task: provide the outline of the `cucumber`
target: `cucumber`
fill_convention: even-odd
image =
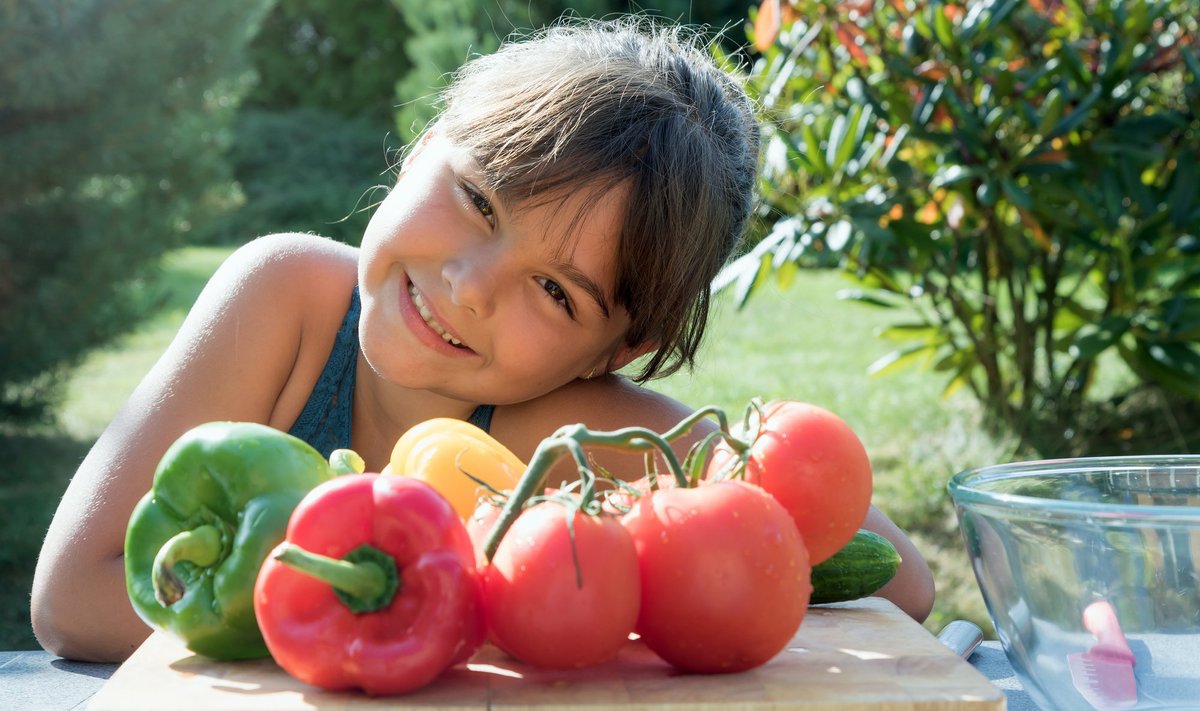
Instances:
[[[848,543],[832,556],[812,568],[811,579],[813,589],[809,604],[818,604],[848,601],[866,597],[876,592],[894,577],[902,560],[893,544],[881,535],[861,528]]]

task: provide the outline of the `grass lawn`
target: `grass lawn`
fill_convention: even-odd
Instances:
[[[926,627],[936,630],[955,617],[971,618],[988,629],[985,612],[958,537],[957,526],[945,493],[945,482],[954,472],[1010,457],[1008,446],[983,435],[977,406],[965,398],[942,399],[942,383],[935,374],[913,370],[876,378],[865,375],[866,366],[887,349],[873,332],[896,315],[834,298],[843,281],[835,272],[802,273],[786,293],[766,288],[741,312],[719,298],[708,339],[696,370],[653,383],[652,387],[698,407],[716,403],[737,419],[751,398],[806,400],[838,413],[854,428],[866,445],[876,472],[875,504],[908,530],[935,570],[940,599]],[[53,511],[75,467],[113,414],[172,338],[203,284],[230,250],[215,248],[188,248],[170,255],[164,265],[161,312],[114,346],[94,353],[73,375],[58,427],[21,431],[0,431],[0,461],[6,462],[0,497],[9,514],[0,520],[0,650],[35,647],[28,620],[28,597],[34,561]]]
[[[742,312],[725,302],[719,302],[698,367],[692,374],[678,374],[650,386],[696,407],[715,403],[737,418],[751,398],[800,400],[815,404],[839,414],[859,434],[871,458],[875,476],[874,504],[908,531],[933,568],[939,596],[926,627],[935,632],[954,618],[968,618],[990,631],[990,625],[963,547],[945,486],[952,473],[1012,458],[1012,445],[985,435],[978,406],[965,395],[943,399],[944,382],[933,372],[911,369],[875,378],[866,374],[866,368],[890,346],[874,335],[877,329],[899,318],[899,313],[836,299],[835,293],[848,283],[835,272],[802,272],[786,292],[771,287],[756,294]]]
[[[163,305],[156,315],[112,347],[94,352],[74,374],[68,387],[67,398],[60,415],[60,422],[68,434],[83,440],[95,440],[133,389],[169,344],[205,283],[230,252],[230,248],[190,247],[168,254],[164,261],[161,284],[153,298],[161,300]]]

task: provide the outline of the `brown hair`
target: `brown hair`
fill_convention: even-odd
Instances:
[[[656,26],[641,18],[558,25],[464,64],[443,96],[444,105],[436,125],[453,140],[468,147],[480,164],[488,188],[515,202],[583,186],[600,192],[624,185],[628,192],[618,250],[615,301],[631,315],[627,345],[658,344],[634,379],[640,382],[692,365],[707,322],[711,280],[737,247],[751,210],[757,168],[758,130],[750,100],[733,78],[719,68],[697,38],[680,27]]]

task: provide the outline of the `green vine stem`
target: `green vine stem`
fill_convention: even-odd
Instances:
[[[726,444],[734,451],[735,457],[710,478],[716,479],[739,478],[744,474],[744,468],[750,456],[750,447],[758,438],[761,432],[761,425],[764,415],[764,405],[758,397],[751,399],[744,411],[741,425],[743,436],[739,437],[732,434],[723,424],[720,432],[711,433],[710,437],[722,436]],[[698,445],[700,453],[710,445],[707,441]],[[693,469],[693,478],[697,470]]]
[[[527,502],[544,487],[544,481],[551,467],[564,455],[571,456],[586,482],[594,482],[595,476],[587,459],[585,446],[647,452],[647,470],[656,473],[652,466],[654,452],[661,454],[678,486],[684,488],[694,485],[699,475],[699,447],[706,451],[718,438],[722,439],[742,458],[748,450],[750,444],[731,434],[725,412],[717,406],[708,406],[692,413],[665,433],[660,434],[643,427],[631,427],[610,431],[593,431],[580,424],[564,426],[540,443],[530,460],[525,472],[508,498],[485,543],[484,551],[487,561],[491,560],[502,538]],[[697,424],[710,416],[716,418],[720,430],[707,436],[689,453],[686,470],[669,443],[687,434]]]
[[[720,408],[714,405],[710,405],[694,412],[670,430],[662,435],[663,439],[669,442],[679,438],[690,431],[696,424],[710,416],[716,417],[719,427],[719,434],[734,451],[740,454],[749,449],[749,443],[734,436],[730,429],[726,413]]]
[[[646,428],[633,427],[612,431],[592,431],[580,423],[562,427],[540,443],[530,460],[525,472],[508,498],[485,543],[484,552],[487,560],[491,560],[504,534],[519,514],[526,501],[543,488],[543,483],[551,467],[564,455],[571,455],[580,471],[594,476],[584,450],[584,445],[633,451],[658,450],[663,456],[680,486],[687,486],[687,478],[678,459],[667,440],[661,435]]]

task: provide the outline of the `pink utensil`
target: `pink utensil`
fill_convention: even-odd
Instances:
[[[1113,711],[1132,708],[1137,704],[1137,691],[1133,668],[1135,658],[1124,636],[1112,606],[1107,601],[1099,601],[1088,605],[1083,614],[1083,626],[1099,640],[1089,651],[1068,655],[1068,663],[1074,686],[1087,701],[1098,711]]]

